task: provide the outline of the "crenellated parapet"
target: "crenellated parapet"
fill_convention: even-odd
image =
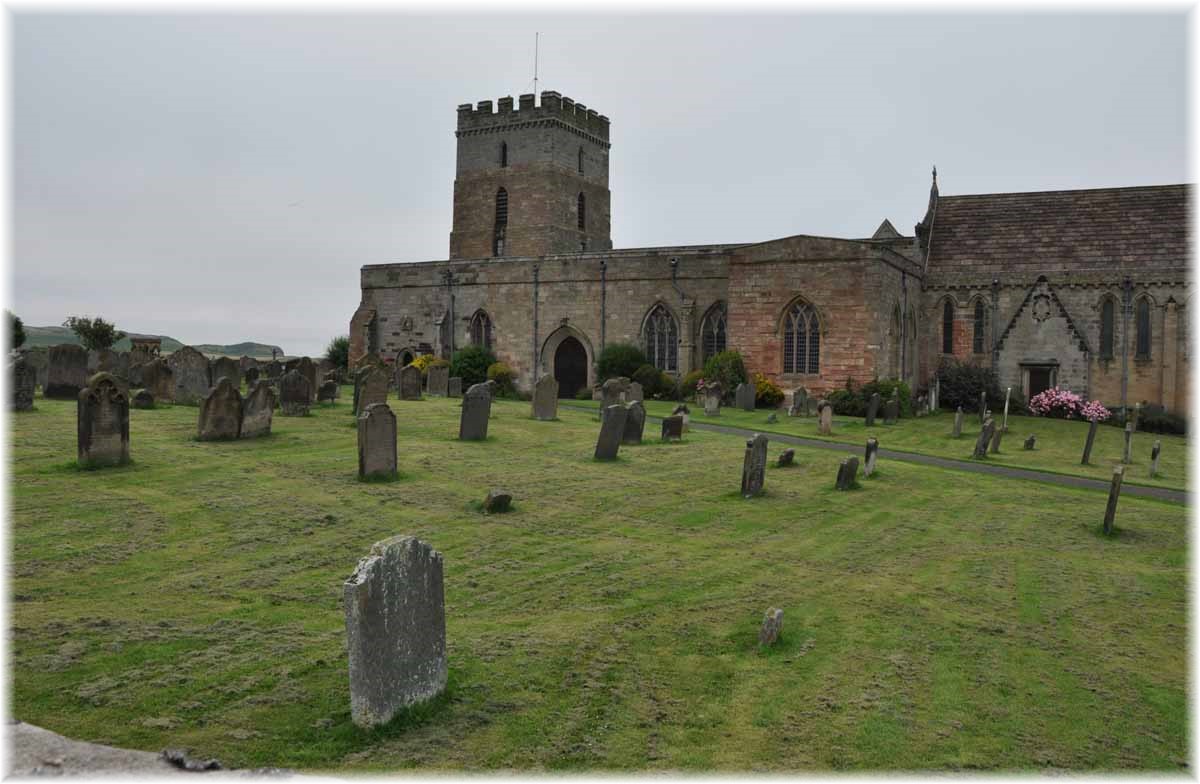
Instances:
[[[495,131],[502,131],[532,123],[557,123],[588,136],[607,146],[609,141],[609,118],[588,107],[554,91],[542,91],[539,104],[535,105],[535,94],[521,94],[515,107],[512,96],[502,97],[494,103],[490,100],[480,101],[476,105],[464,104],[458,106],[457,136]]]

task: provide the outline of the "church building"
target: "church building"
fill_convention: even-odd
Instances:
[[[554,91],[458,106],[456,177],[448,260],[368,265],[361,268],[361,301],[349,324],[351,366],[370,353],[401,366],[424,352],[447,357],[466,344],[484,344],[516,372],[518,386],[527,389],[544,374],[557,377],[564,398],[596,383],[596,360],[606,343],[640,344],[652,364],[680,378],[726,348],[740,351],[750,372],[761,372],[787,391],[801,386],[816,394],[879,378],[902,377],[916,393],[927,389],[944,355],[996,368],[1000,383],[1025,399],[1056,384],[1111,407],[1145,401],[1184,413],[1188,403],[1189,186],[1180,184],[1086,190],[941,196],[934,175],[928,203],[911,236],[902,235],[887,219],[862,239],[798,235],[755,243],[613,249],[610,235],[609,118]]]

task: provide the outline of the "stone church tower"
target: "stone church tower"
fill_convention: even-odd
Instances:
[[[491,100],[458,106],[457,132],[457,161],[449,258],[527,257],[610,250],[609,119],[553,91],[543,91],[539,107],[533,94],[521,95],[516,108],[511,97],[500,98],[495,112]]]

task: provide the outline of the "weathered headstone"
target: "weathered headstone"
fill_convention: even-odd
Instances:
[[[87,352],[82,346],[68,344],[49,347],[48,354],[47,380],[42,392],[46,398],[59,399],[76,399],[81,391],[88,385]]]
[[[155,408],[155,399],[153,393],[147,389],[141,389],[131,398],[131,408],[136,409],[148,410]]]
[[[899,401],[895,391],[892,396],[887,400],[884,406],[884,425],[895,425],[899,417]]]
[[[247,355],[242,355],[238,361],[244,378],[247,371],[252,368],[259,369],[259,362],[258,360]]]
[[[979,459],[985,459],[995,428],[994,420],[987,418],[982,427],[975,446],[973,457]]]
[[[738,385],[735,390],[735,399],[737,407],[744,411],[753,411],[755,407],[755,402],[756,388],[754,384],[743,382]]]
[[[388,382],[388,372],[381,367],[370,365],[360,370],[356,377],[356,404],[355,411],[356,415],[360,414],[370,405],[387,402]]]
[[[280,382],[279,400],[282,416],[304,416],[308,415],[312,398],[308,378],[297,369],[293,369],[286,372]]]
[[[107,373],[97,373],[91,377],[77,394],[77,431],[78,465],[82,467],[93,467],[124,464],[129,461],[129,402],[127,389],[113,376]]]
[[[483,512],[490,514],[498,514],[510,511],[512,498],[511,494],[501,490],[493,489],[486,496],[483,503]]]
[[[44,393],[46,386],[48,371],[48,349],[44,346],[40,346],[22,350],[22,355],[35,371],[36,386],[41,387]]]
[[[637,401],[642,402],[644,401],[644,390],[642,384],[633,380],[628,386],[626,397],[626,401],[629,402]]]
[[[183,346],[168,356],[167,361],[173,372],[175,388],[174,401],[180,404],[197,404],[208,393],[212,386],[209,361],[202,353],[190,346]]]
[[[836,481],[836,490],[848,490],[853,489],[857,481],[858,461],[857,457],[850,457],[842,460],[839,466]]]
[[[959,405],[956,410],[953,427],[953,437],[957,438],[961,437],[964,417],[964,413],[961,405]]]
[[[550,421],[557,418],[557,404],[559,388],[558,382],[552,375],[544,375],[534,385],[531,407],[531,417],[536,420],[543,421]]]
[[[281,378],[285,372],[283,363],[273,358],[266,366],[265,371],[267,378],[271,380],[277,380]]]
[[[221,356],[212,361],[211,366],[211,376],[214,385],[221,377],[228,377],[235,387],[240,388],[242,379],[242,372],[239,362],[230,357],[226,356]]]
[[[262,374],[260,370],[257,366],[251,366],[244,369],[243,374],[247,389],[251,388],[254,384],[258,382]]]
[[[832,416],[833,414],[832,405],[827,401],[823,399],[818,402],[817,409],[819,418],[818,425],[818,433],[821,435],[831,435],[832,429]]]
[[[704,393],[704,412],[706,416],[719,416],[722,396],[722,389],[719,383],[715,382],[705,386]]]
[[[662,418],[661,435],[661,441],[665,442],[673,440],[676,441],[681,441],[683,432],[684,418],[682,415],[674,415]]]
[[[374,544],[368,557],[361,559],[353,575],[344,583],[343,598],[347,638],[352,721],[361,728],[387,723],[400,709],[432,699],[444,690],[447,680],[443,575],[443,556],[429,545],[409,536],[398,536]]]
[[[338,392],[338,386],[335,381],[329,380],[323,382],[318,389],[317,397],[318,403],[335,403]]]
[[[157,357],[141,366],[141,375],[142,385],[153,394],[156,401],[163,402],[169,402],[174,400],[175,391],[174,372],[165,360],[161,357]]]
[[[322,379],[328,374],[337,370],[337,366],[335,362],[326,357],[315,361],[316,371],[318,379]]]
[[[460,398],[462,395],[462,379],[459,377],[449,377],[447,383],[447,396],[451,398]]]
[[[318,376],[317,367],[310,357],[305,356],[300,358],[296,363],[294,369],[304,376],[309,383],[310,396],[309,403],[315,402],[318,389]]]
[[[672,416],[680,416],[682,419],[682,431],[687,432],[689,428],[690,410],[687,405],[681,403],[674,408],[672,412]]]
[[[1081,465],[1089,465],[1090,457],[1098,425],[1098,421],[1096,417],[1091,417],[1090,420],[1089,428],[1081,461]]]
[[[430,395],[444,397],[448,395],[449,367],[445,365],[433,365],[428,368],[427,375],[427,390]]]
[[[1127,465],[1132,462],[1132,441],[1134,429],[1134,423],[1130,422],[1126,424],[1124,432],[1124,446],[1122,462]]]
[[[36,381],[36,371],[22,354],[13,359],[9,366],[9,378],[11,386],[11,411],[27,411],[32,410],[35,393]]]
[[[763,434],[755,434],[751,439],[747,440],[744,457],[741,487],[741,495],[745,498],[751,498],[761,494],[764,486],[767,457],[768,437]]]
[[[396,386],[400,400],[420,400],[422,396],[422,379],[420,369],[413,365],[407,365],[396,372]]]
[[[1142,408],[1142,404],[1139,402],[1134,405],[1132,420],[1132,426],[1134,431],[1136,432],[1138,428]]]
[[[610,378],[603,382],[601,386],[601,391],[602,395],[599,416],[602,421],[613,406],[624,402],[623,396],[627,388],[626,382],[620,378]]]
[[[1028,451],[1034,450],[1036,445],[1036,434],[1031,434],[1024,442],[1024,449]]]
[[[468,390],[463,398],[460,426],[459,439],[468,441],[477,440],[485,440],[487,436],[492,398],[491,388],[485,383],[472,385]]]
[[[790,466],[794,464],[795,449],[791,448],[787,448],[782,451],[777,459],[777,467],[783,467]]]
[[[880,395],[877,391],[872,393],[868,401],[865,419],[865,427],[873,427],[877,416],[880,402]]]
[[[397,432],[395,415],[387,404],[376,403],[366,407],[357,420],[358,454],[358,475],[360,479],[383,477],[389,478],[397,475]]]
[[[874,473],[878,452],[878,442],[876,438],[868,438],[866,442],[863,469],[863,473],[865,477],[869,477]]]
[[[804,416],[806,413],[806,407],[808,395],[806,388],[799,387],[792,391],[792,401],[787,415],[794,417],[797,416]]]
[[[295,357],[284,361],[284,374],[293,370],[298,369],[301,358],[299,357]]]
[[[782,629],[783,613],[782,609],[775,608],[771,608],[766,611],[759,634],[759,643],[760,647],[769,647],[775,645],[779,638]]]
[[[1155,439],[1152,450],[1152,459],[1149,474],[1150,478],[1154,478],[1157,473],[1158,465],[1161,449],[1161,441]]]
[[[1000,449],[1001,439],[1004,432],[1003,427],[996,427],[994,430],[991,442],[991,447],[990,449],[991,453],[996,454],[1000,453]]]
[[[637,399],[626,405],[625,425],[623,430],[622,443],[626,445],[637,445],[642,443],[646,414],[643,403]]]
[[[1122,484],[1125,465],[1118,465],[1113,467],[1113,472],[1103,525],[1103,530],[1106,535],[1111,534],[1114,526],[1115,514]]]
[[[222,377],[200,401],[198,424],[198,439],[203,441],[236,439],[240,436],[242,416],[242,399],[239,391],[228,377]]]
[[[594,460],[611,460],[616,459],[624,435],[625,421],[628,411],[624,405],[617,403],[605,410],[601,420],[601,425],[594,453]]]
[[[274,390],[269,382],[265,380],[258,380],[249,390],[242,402],[242,421],[240,438],[250,438],[269,435],[271,431],[273,416],[277,401]]]

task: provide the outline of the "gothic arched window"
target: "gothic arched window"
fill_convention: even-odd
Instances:
[[[973,353],[978,354],[984,353],[985,338],[985,309],[982,299],[977,299],[974,306],[973,327],[973,343],[972,347]]]
[[[783,373],[788,374],[819,374],[820,329],[816,311],[809,303],[797,302],[791,306],[785,315],[783,329]]]
[[[584,173],[584,151],[581,145],[578,151],[578,155],[577,166],[578,173]]]
[[[495,217],[493,243],[493,256],[504,256],[508,213],[508,196],[505,188],[500,188],[497,193],[496,198]]]
[[[943,307],[942,326],[942,354],[953,354],[954,347],[953,342],[953,323],[954,319],[953,306],[948,298],[944,303]]]
[[[724,303],[717,303],[710,308],[705,315],[701,325],[701,338],[702,360],[706,361],[716,354],[726,350],[726,311]]]
[[[500,160],[499,162],[501,167],[508,167],[508,150],[507,143],[502,141],[500,147]]]
[[[482,309],[477,311],[472,317],[470,322],[469,331],[471,344],[484,347],[490,350],[492,347],[492,323],[490,318],[486,312]]]
[[[1115,341],[1114,337],[1115,313],[1115,301],[1110,297],[1106,297],[1103,301],[1101,307],[1100,334],[1100,359],[1110,359],[1114,357]]]
[[[1136,351],[1135,358],[1140,359],[1149,359],[1151,354],[1151,312],[1149,299],[1143,297],[1137,301],[1135,313],[1136,321]]]
[[[643,338],[648,362],[663,371],[675,372],[677,368],[678,330],[675,319],[663,304],[659,303],[651,311],[645,321],[643,332]]]

